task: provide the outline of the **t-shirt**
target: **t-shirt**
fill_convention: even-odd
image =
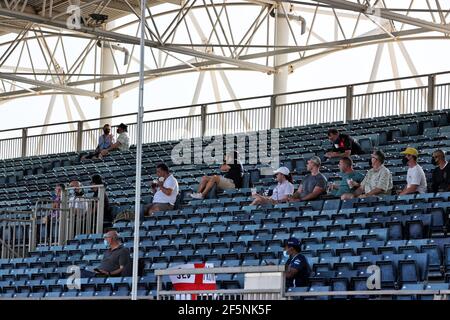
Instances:
[[[354,171],[350,173],[340,173],[341,177],[341,179],[338,184],[338,189],[331,192],[332,195],[336,196],[340,196],[344,194],[345,193],[350,193],[353,191],[349,186],[347,180],[352,180],[358,183],[362,183],[361,182],[364,178],[363,174]]]
[[[292,195],[294,192],[294,188],[293,184],[286,180],[282,183],[278,183],[276,187],[274,189],[271,198],[276,201],[281,200],[287,196],[288,195]]]
[[[176,179],[175,179],[173,175],[169,175],[166,179],[163,184],[164,189],[165,188],[172,189],[172,192],[170,196],[167,195],[161,191],[159,187],[158,186],[157,191],[155,194],[153,198],[153,203],[168,203],[172,205],[174,205],[175,204],[178,193],[178,183]]]
[[[437,167],[433,170],[432,175],[432,184],[431,188],[433,193],[440,192],[445,192],[449,190],[450,182],[450,166],[448,162],[444,168],[445,169],[440,169],[440,167]]]
[[[124,151],[128,150],[130,145],[130,141],[129,136],[127,132],[124,132],[120,133],[117,139],[117,142],[120,142],[120,144],[118,148],[120,151]]]
[[[373,169],[373,168],[369,170],[361,184],[364,190],[364,193],[370,193],[373,189],[378,188],[384,190],[383,194],[387,195],[391,194],[391,191],[393,187],[392,175],[390,171],[383,165],[377,170]]]
[[[99,137],[98,144],[98,149],[101,150],[108,149],[113,143],[114,145],[114,137],[111,135],[102,135]]]
[[[104,256],[98,269],[104,270],[108,272],[112,272],[119,269],[122,265],[124,268],[122,274],[117,276],[131,276],[131,274],[126,274],[132,269],[128,266],[131,262],[129,249],[121,245],[119,247],[113,250],[110,249],[104,252]]]
[[[417,165],[413,167],[408,169],[407,176],[407,184],[408,186],[413,185],[418,185],[417,192],[422,193],[426,193],[427,191],[427,185],[425,173],[420,165]]]
[[[310,267],[306,258],[302,254],[298,254],[293,257],[289,257],[286,263],[286,269],[288,267],[299,270],[298,271],[293,279],[286,279],[286,288],[295,287],[304,287],[309,285],[309,278],[311,271]]]
[[[319,172],[317,175],[310,175],[305,178],[304,179],[302,183],[302,190],[301,197],[303,197],[313,192],[313,191],[315,187],[319,187],[323,189],[323,193],[327,192],[326,191],[327,185],[327,180],[325,176]]]
[[[358,142],[357,142],[347,134],[339,134],[339,135],[338,139],[334,142],[332,150],[334,152],[344,153],[347,150],[351,150],[351,155],[359,154],[363,154],[362,148],[361,147]]]
[[[243,167],[241,163],[236,163],[234,164],[229,164],[230,168],[230,170],[224,174],[224,178],[231,179],[234,183],[236,188],[242,188],[243,180]]]

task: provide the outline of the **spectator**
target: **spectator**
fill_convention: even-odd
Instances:
[[[104,242],[108,249],[104,253],[103,258],[98,268],[94,268],[94,273],[86,270],[81,270],[81,277],[86,278],[98,276],[117,277],[127,277],[132,276],[132,261],[130,257],[130,252],[128,248],[124,247],[120,240],[120,238],[116,231],[112,230],[104,234]]]
[[[421,193],[427,193],[427,186],[426,177],[424,172],[421,166],[417,164],[417,159],[419,154],[416,148],[407,147],[405,151],[401,152],[404,156],[402,160],[404,165],[408,165],[407,180],[407,185],[405,189],[398,194],[402,195]]]
[[[346,194],[342,195],[341,199],[343,200],[350,199],[356,197],[364,198],[369,196],[388,195],[392,193],[393,184],[392,179],[392,174],[384,165],[385,160],[385,156],[383,152],[379,150],[373,152],[370,162],[372,167],[368,172],[358,188],[353,194]]]
[[[364,177],[361,173],[354,171],[353,166],[353,161],[348,157],[342,157],[339,162],[339,167],[341,174],[341,181],[337,184],[331,184],[331,190],[330,194],[336,197],[340,197],[344,194],[348,193],[352,193],[355,189],[359,187],[360,184]]]
[[[156,174],[158,178],[157,182],[152,184],[152,190],[154,195],[152,203],[145,211],[145,215],[150,216],[157,211],[163,211],[172,210],[174,207],[178,193],[179,188],[178,183],[174,176],[170,172],[168,166],[165,164],[158,164],[156,170]]]
[[[108,197],[106,193],[106,187],[105,185],[104,200],[104,209],[103,216],[104,224],[104,228],[107,228],[112,226],[113,219],[111,207],[110,206]],[[104,184],[100,175],[95,174],[97,175],[93,175],[91,181],[92,185],[93,197],[98,199],[99,195],[99,185],[104,185]]]
[[[126,125],[122,123],[118,126],[117,131],[118,135],[117,142],[113,143],[110,147],[105,149],[100,152],[100,154],[99,158],[101,159],[101,158],[106,156],[112,151],[117,151],[115,150],[124,151],[129,150],[130,142],[129,136],[128,133],[127,125]]]
[[[309,278],[311,271],[310,266],[305,256],[300,253],[301,249],[300,241],[296,238],[292,237],[285,242],[284,245],[285,250],[284,255],[288,257],[285,265],[286,267],[286,288],[297,287],[305,287],[309,286]]]
[[[274,189],[271,197],[259,195],[260,194],[254,194],[252,197],[256,199],[250,205],[257,205],[270,203],[274,204],[288,201],[288,196],[294,194],[294,187],[292,183],[292,177],[288,168],[284,167],[280,167],[279,169],[274,172],[276,179],[278,183]]]
[[[304,178],[303,183],[301,181],[298,189],[288,201],[305,201],[314,200],[318,198],[326,192],[327,184],[327,180],[325,176],[320,172],[321,161],[319,157],[313,156],[307,163],[307,169],[311,174]]]
[[[221,190],[238,188],[242,188],[243,178],[243,167],[241,163],[238,158],[239,156],[238,152],[234,151],[234,152],[228,154],[225,159],[224,164],[221,165],[220,170],[224,173],[223,176],[216,175],[212,176],[203,176],[197,192],[190,195],[195,199],[202,199],[206,197],[215,184],[217,188]]]
[[[114,137],[110,134],[111,130],[110,125],[106,123],[103,127],[103,135],[100,136],[98,141],[98,145],[94,152],[82,157],[81,160],[88,159],[96,159],[100,156],[102,151],[107,149],[111,147],[114,143]]]
[[[82,184],[78,181],[74,180],[70,182],[69,187],[72,189],[69,189],[69,208],[80,209],[87,211],[88,207],[88,205],[85,198],[84,197],[84,192],[82,188]]]
[[[328,129],[328,139],[334,144],[331,150],[324,155],[328,158],[345,157],[349,157],[352,155],[359,154],[363,154],[363,151],[361,147],[358,142],[357,142],[347,134],[339,133],[338,129]]]
[[[445,153],[441,150],[436,150],[432,155],[432,164],[437,167],[432,171],[432,181],[431,190],[433,193],[450,191],[450,166],[445,158]]]

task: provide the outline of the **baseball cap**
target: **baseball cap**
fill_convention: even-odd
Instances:
[[[128,127],[128,126],[123,123],[122,123],[117,127],[123,129],[125,131],[127,131]]]
[[[286,167],[281,167],[275,171],[274,170],[274,174],[276,174],[280,173],[286,176],[288,176],[290,174],[290,170]]]
[[[281,246],[286,247],[284,246],[293,247],[298,247],[298,249],[301,245],[300,240],[294,237],[292,237],[283,242],[285,243]]]
[[[410,155],[417,156],[419,155],[419,151],[418,153],[417,149],[410,147],[406,148],[402,153],[401,151],[401,154]]]
[[[319,166],[321,166],[321,160],[318,156],[314,156],[309,159],[314,163]]]

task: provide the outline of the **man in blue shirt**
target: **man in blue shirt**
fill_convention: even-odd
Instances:
[[[285,264],[286,268],[286,288],[295,287],[305,287],[309,285],[309,278],[311,271],[311,269],[305,256],[300,253],[301,247],[300,241],[296,238],[292,237],[285,242],[284,245],[285,250],[284,254],[289,256],[289,257]]]
[[[340,159],[339,164],[341,179],[337,184],[331,184],[331,190],[330,194],[336,197],[340,197],[345,194],[353,193],[360,184],[364,178],[363,174],[360,173],[353,170],[353,161],[348,157],[344,157]]]
[[[90,153],[87,155],[81,157],[81,160],[88,159],[98,159],[101,154],[102,150],[106,150],[109,148],[115,143],[113,135],[110,133],[111,129],[109,124],[105,124],[103,127],[103,135],[100,136],[98,141],[98,145],[95,150],[94,152]]]

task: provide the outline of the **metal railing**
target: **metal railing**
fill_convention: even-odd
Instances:
[[[445,109],[450,108],[450,71],[445,72],[335,86],[277,94],[153,110],[144,113],[143,134],[143,143],[148,143],[216,135],[231,134],[328,122],[355,120],[359,119]],[[40,125],[31,127],[0,130],[0,159],[68,152],[76,152],[95,149],[101,131],[100,124],[107,122],[113,125],[113,130],[121,122],[129,124],[130,144],[136,144],[136,112],[104,118]]]
[[[103,233],[104,198],[105,190],[104,186],[94,186],[99,188],[98,197],[96,198],[72,197],[67,193],[74,188],[67,188],[62,194],[60,202],[48,199],[42,199],[37,201],[33,212],[3,212],[0,221],[0,258],[16,258],[28,256],[29,252],[34,251],[37,247],[42,246],[65,245],[68,240],[72,239],[79,234],[88,234]]]
[[[450,294],[450,290],[368,290],[346,291],[307,292],[285,291],[285,265],[274,265],[272,266],[238,267],[193,269],[174,269],[154,270],[157,277],[157,300],[176,299],[181,296],[185,295],[197,295],[197,300],[292,300],[298,298],[312,298],[335,297],[351,298],[356,297],[369,297],[389,298],[403,296],[433,296],[433,300],[447,300]],[[239,274],[247,274],[276,273],[280,274],[281,283],[279,283],[278,289],[236,289],[214,290],[202,290],[176,291],[162,290],[162,277],[166,276],[175,275],[215,274]]]

